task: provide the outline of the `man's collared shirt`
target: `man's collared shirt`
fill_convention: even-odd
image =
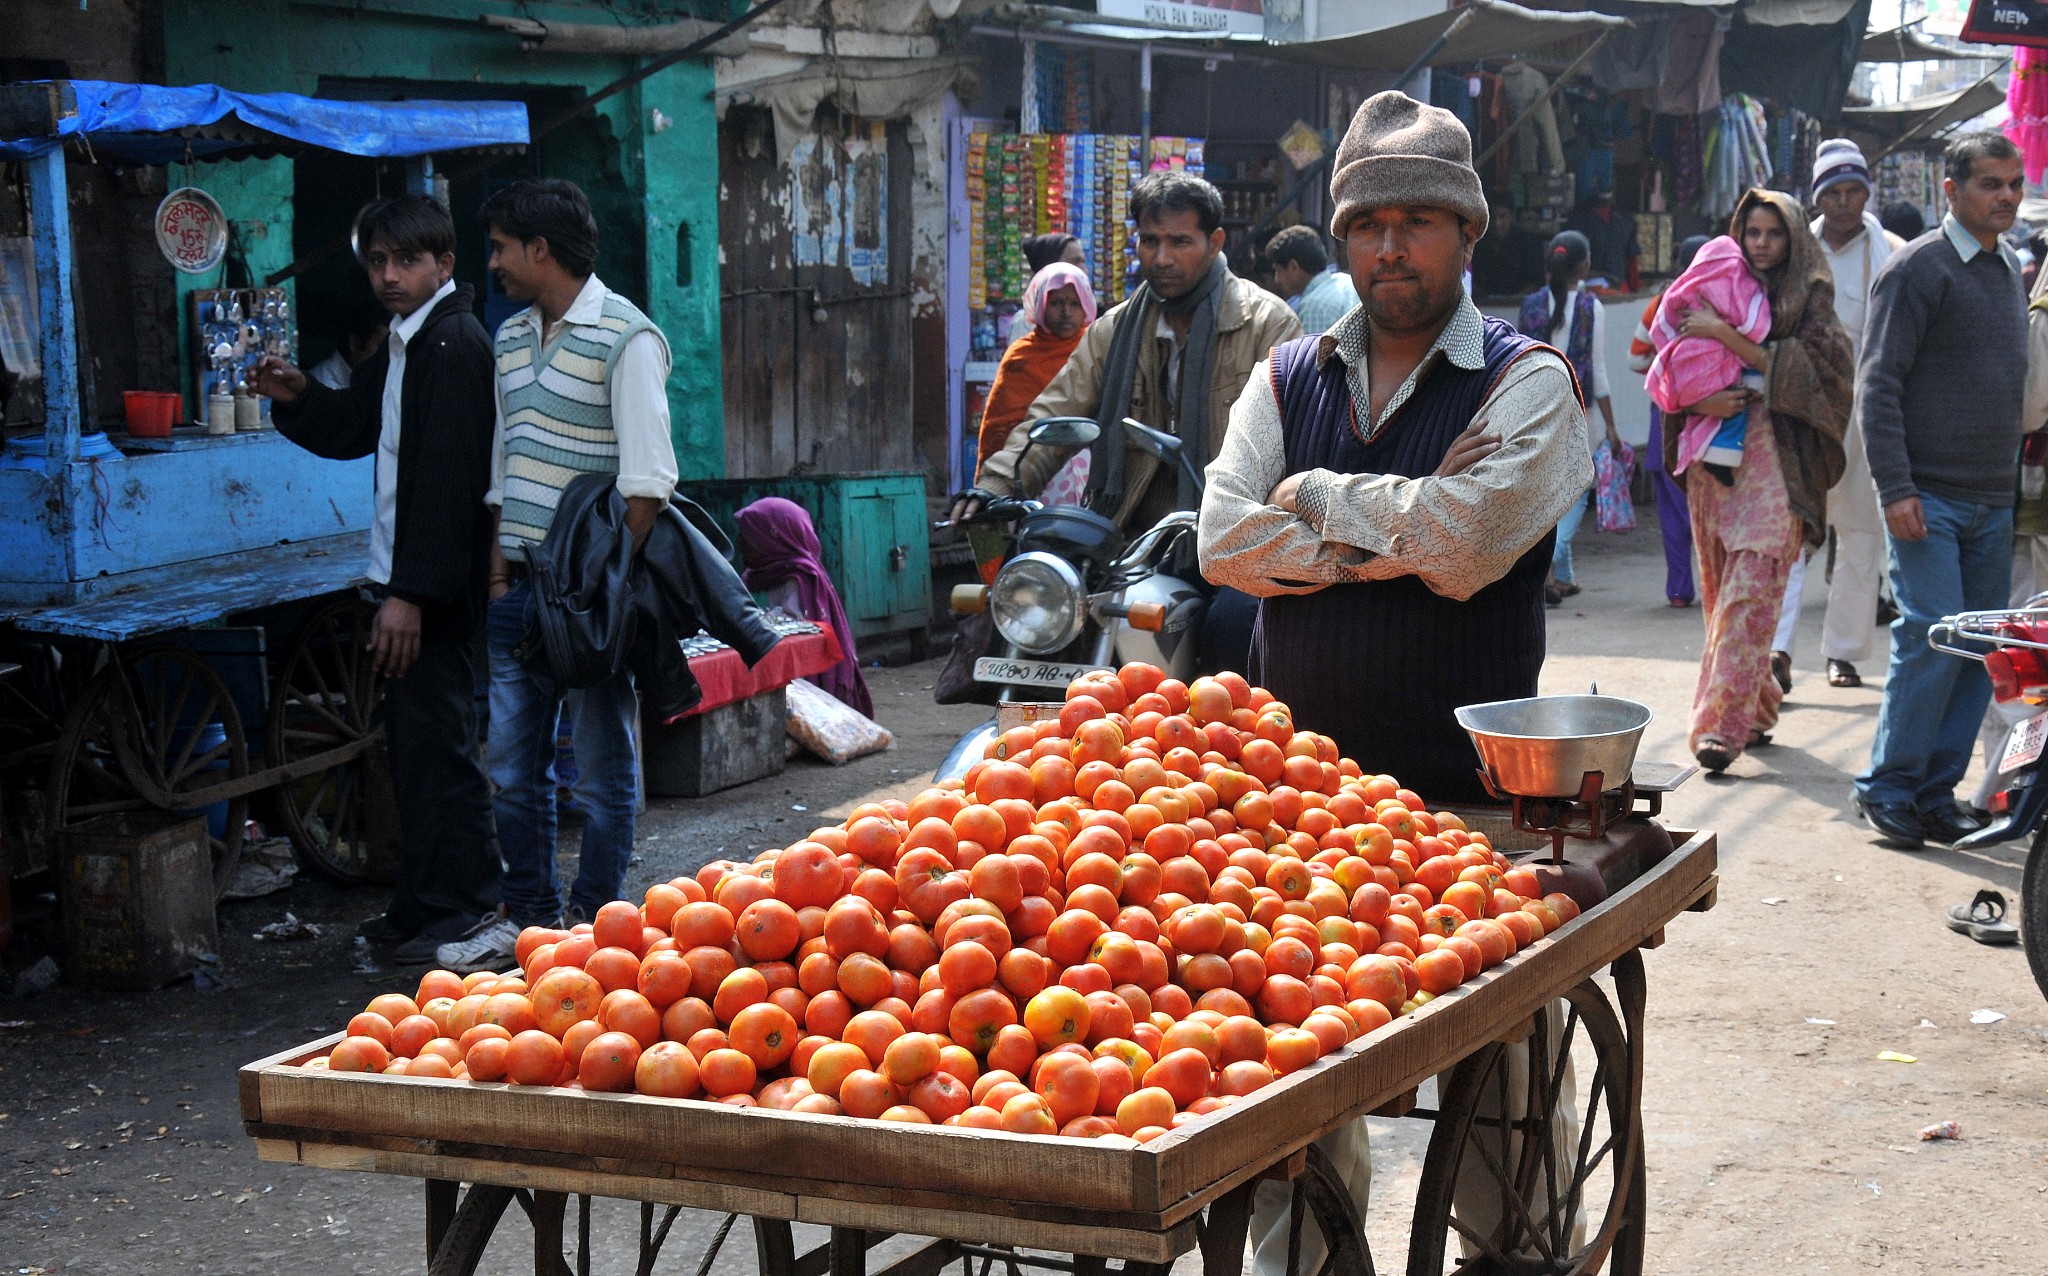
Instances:
[[[1985,251],[1977,237],[1963,226],[1951,211],[1943,215],[1942,226],[1945,237],[1958,253],[1963,263],[1968,264],[1980,253]],[[2022,272],[2022,266],[2015,253],[2000,236],[1998,243],[2000,260],[2017,275]]]
[[[1357,307],[1359,299],[1353,282],[1348,274],[1332,269],[1314,275],[1301,294],[1290,303],[1300,318],[1306,335],[1316,335],[1330,330],[1349,312]]]
[[[1271,491],[1287,476],[1284,425],[1267,360],[1235,404],[1223,447],[1209,468],[1199,527],[1201,566],[1207,578],[1258,596],[1311,593],[1333,584],[1415,575],[1440,596],[1464,600],[1504,575],[1588,489],[1592,476],[1585,418],[1560,355],[1534,350],[1506,368],[1473,416],[1472,424],[1501,441],[1500,449],[1456,475],[1444,478],[1309,470],[1298,484],[1295,513],[1267,503]],[[1440,358],[1466,369],[1484,368],[1485,322],[1469,298],[1461,298],[1457,311],[1424,357],[1370,424],[1369,331],[1363,309],[1355,309],[1319,339],[1318,356],[1343,359],[1361,438],[1383,431]]]
[[[396,493],[401,424],[403,383],[408,346],[436,307],[456,289],[451,278],[426,302],[405,317],[392,321],[387,340],[389,361],[381,398],[381,426],[376,454],[374,510],[367,575],[373,581],[384,585],[390,582],[395,544]]]

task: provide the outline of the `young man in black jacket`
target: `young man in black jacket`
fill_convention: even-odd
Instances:
[[[376,497],[367,574],[381,598],[368,647],[375,667],[386,677],[383,711],[403,841],[398,882],[389,911],[363,924],[363,933],[406,964],[428,964],[439,946],[497,918],[501,867],[489,789],[477,752],[473,643],[484,617],[493,523],[483,498],[490,485],[495,414],[492,342],[473,313],[473,289],[453,283],[455,229],[446,209],[423,195],[378,199],[359,213],[354,241],[373,290],[393,317],[384,347],[354,369],[347,389],[329,389],[281,359],[265,358],[252,375],[253,388],[273,399],[280,432],[312,453],[336,459],[376,456]]]

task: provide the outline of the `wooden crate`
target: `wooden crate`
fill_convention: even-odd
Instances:
[[[1012,1244],[1161,1263],[1193,1247],[1197,1211],[1346,1121],[1382,1107],[1528,1019],[1540,1007],[1654,936],[1679,912],[1711,902],[1716,884],[1716,837],[1702,832],[1677,834],[1685,843],[1609,899],[1481,977],[1223,1110],[1134,1148],[1056,1137],[908,1125],[640,1096],[307,1070],[292,1066],[331,1049],[339,1034],[251,1063],[239,1073],[245,1127],[265,1160],[603,1195],[870,1230]]]

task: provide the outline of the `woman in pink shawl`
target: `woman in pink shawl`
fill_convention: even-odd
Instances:
[[[739,509],[734,517],[740,531],[745,583],[750,590],[770,595],[770,600],[810,620],[830,624],[844,654],[840,663],[812,679],[819,687],[864,715],[873,717],[873,701],[860,669],[851,629],[835,586],[823,566],[821,546],[809,514],[803,507],[781,497],[765,497]]]
[[[1657,395],[1661,407],[1689,419],[1746,419],[1746,432],[1725,475],[1705,456],[1684,474],[1698,554],[1706,640],[1693,706],[1689,742],[1697,760],[1710,771],[1724,771],[1750,747],[1768,743],[1781,708],[1782,690],[1771,674],[1769,653],[1789,570],[1804,545],[1824,544],[1826,494],[1843,473],[1842,434],[1848,419],[1854,368],[1848,340],[1834,312],[1832,276],[1800,205],[1782,193],[1753,188],[1741,198],[1730,223],[1730,236],[1703,248],[1688,276],[1720,245],[1732,246],[1742,269],[1768,301],[1760,341],[1704,296],[1685,297],[1676,283],[1659,308],[1658,327],[1685,338],[1665,344],[1660,359],[1688,347],[1719,348],[1727,357],[1689,381],[1690,389]],[[1667,431],[1663,440],[1667,472],[1679,473],[1683,436]],[[1750,294],[1731,285],[1720,293],[1727,305]]]

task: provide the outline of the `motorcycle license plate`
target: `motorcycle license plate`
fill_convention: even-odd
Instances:
[[[2040,758],[2048,741],[2048,713],[2041,713],[2014,725],[2009,734],[1999,768],[2001,772],[2009,772],[2033,763]]]
[[[1092,670],[1096,666],[1035,660],[988,657],[976,659],[973,678],[978,682],[1064,689],[1068,684]]]

